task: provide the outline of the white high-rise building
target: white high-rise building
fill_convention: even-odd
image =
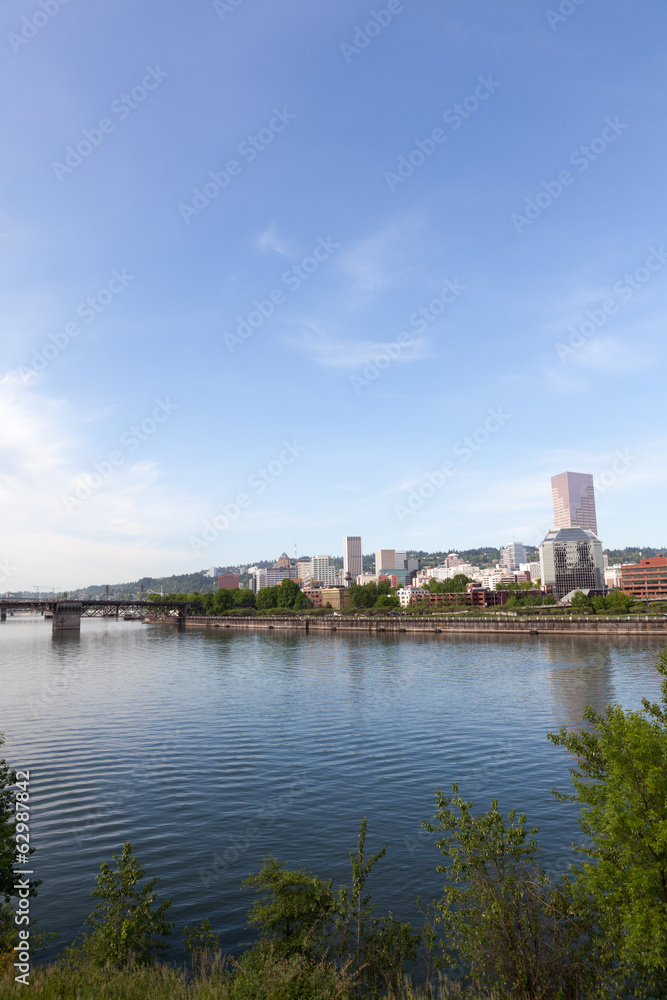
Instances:
[[[395,550],[395,560],[396,558],[395,567],[398,568],[403,568],[407,569],[407,551],[399,550]]]
[[[539,562],[527,562],[519,564],[519,571],[529,573],[531,582],[534,582],[540,579],[541,569]]]
[[[297,563],[297,577],[300,579],[305,580],[311,577],[312,573],[312,561],[309,559],[299,559]]]
[[[521,563],[526,563],[527,557],[524,544],[512,542],[505,548],[501,549],[500,558],[500,565],[505,568],[514,571],[518,569]]]
[[[558,529],[562,528],[579,527],[590,530],[597,536],[597,525],[593,476],[588,474],[565,472],[551,478],[554,518],[554,527]]]
[[[312,557],[311,564],[311,576],[314,581],[321,581],[324,587],[336,587],[336,571],[332,557],[328,555],[320,555]]]
[[[360,536],[347,536],[344,538],[343,561],[343,578],[346,586],[356,582],[358,576],[360,576],[363,572],[362,540]]]

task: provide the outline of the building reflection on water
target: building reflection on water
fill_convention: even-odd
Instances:
[[[548,677],[555,699],[564,711],[563,724],[572,729],[591,728],[582,721],[584,708],[590,704],[597,713],[602,713],[607,705],[617,702],[627,708],[638,707],[640,699],[635,696],[636,689],[646,690],[646,682],[655,680],[657,690],[659,686],[659,677],[653,666],[664,647],[664,640],[659,636],[646,636],[639,639],[633,636],[595,637],[571,636],[554,637],[544,645],[544,659],[550,666]],[[649,652],[650,666],[645,662]]]

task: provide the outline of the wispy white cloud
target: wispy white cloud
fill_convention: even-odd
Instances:
[[[262,252],[273,251],[283,256],[287,257],[291,256],[293,252],[288,241],[278,235],[275,226],[272,224],[257,237],[257,246]]]
[[[638,350],[631,347],[617,338],[607,335],[597,335],[572,355],[572,362],[584,368],[604,374],[621,374],[631,371],[637,371],[647,367],[650,362],[649,358]]]
[[[415,215],[404,215],[393,220],[381,228],[365,237],[355,244],[342,250],[337,257],[338,270],[349,280],[348,295],[352,306],[364,303],[369,299],[403,284],[415,273],[415,262],[414,245],[416,240],[421,243],[423,239],[423,220]]]
[[[351,371],[361,368],[378,357],[389,357],[393,363],[402,364],[426,359],[433,355],[427,337],[415,335],[410,342],[396,351],[396,344],[392,341],[350,340],[330,332],[319,319],[301,320],[301,329],[283,338],[288,345],[304,354],[319,365],[341,371]],[[391,354],[386,353],[391,346]]]

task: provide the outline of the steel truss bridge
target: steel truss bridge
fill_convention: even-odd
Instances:
[[[164,600],[157,601],[139,600],[77,600],[46,598],[35,599],[0,599],[0,620],[5,621],[8,614],[31,612],[53,617],[53,631],[79,631],[81,617],[96,618],[126,618],[142,620],[153,613],[158,614],[162,619],[172,617],[178,624],[189,616],[191,607],[189,603]]]

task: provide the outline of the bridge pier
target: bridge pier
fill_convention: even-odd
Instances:
[[[7,614],[7,610],[5,606],[1,607],[0,608],[0,621],[6,621]]]
[[[80,629],[82,610],[82,603],[73,601],[60,601],[56,603],[52,628],[53,634],[66,632],[71,633],[80,633]]]

